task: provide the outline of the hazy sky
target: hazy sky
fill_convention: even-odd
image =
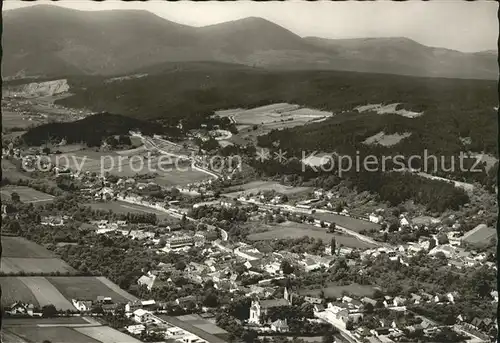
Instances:
[[[497,17],[498,5],[497,1],[478,1],[468,2],[456,0],[449,0],[425,2],[418,1],[402,2],[383,1],[367,2],[348,1],[344,2],[316,2],[294,1],[264,3],[248,1],[226,2],[165,2],[159,1],[137,2],[124,2],[112,0],[97,2],[86,0],[66,0],[54,2],[40,0],[33,3],[28,3],[17,0],[4,0],[3,9],[5,10],[45,3],[50,3],[70,8],[84,10],[136,9],[147,10],[172,21],[194,26],[203,26],[253,16],[265,18],[286,28],[301,36],[315,36],[329,38],[387,37],[403,36],[410,38],[429,46],[443,47],[467,52],[486,50],[497,50],[499,26]]]

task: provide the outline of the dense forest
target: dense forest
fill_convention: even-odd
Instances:
[[[24,134],[22,138],[27,145],[41,145],[49,140],[55,143],[60,141],[64,138],[69,143],[78,143],[83,142],[90,146],[100,146],[103,140],[115,135],[127,135],[130,130],[136,130],[145,134],[164,133],[174,133],[174,129],[167,129],[153,123],[120,115],[107,113],[99,113],[74,122],[54,123],[45,124],[31,129]]]
[[[293,147],[303,146],[307,149],[336,149],[338,145],[351,145],[382,130],[388,133],[412,131],[412,136],[402,144],[401,151],[422,151],[426,148],[435,153],[454,154],[463,147],[458,137],[471,137],[471,143],[467,148],[472,151],[496,154],[497,146],[496,114],[493,108],[498,105],[498,94],[496,82],[490,81],[407,77],[391,75],[328,71],[266,71],[259,69],[229,69],[221,67],[161,73],[141,78],[105,83],[102,77],[72,78],[68,80],[74,96],[57,101],[63,105],[73,107],[86,107],[96,111],[106,111],[138,118],[158,119],[170,123],[176,123],[182,119],[208,115],[217,110],[231,108],[248,108],[278,102],[287,102],[333,112],[339,117],[325,122],[285,131],[280,138],[287,136],[294,132],[300,133],[301,142]],[[344,111],[352,111],[357,105],[400,103],[403,109],[425,113],[421,117],[410,119],[395,115],[384,115],[348,113],[338,115]]]

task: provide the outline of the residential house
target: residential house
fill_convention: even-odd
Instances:
[[[126,327],[126,330],[130,333],[134,335],[139,335],[147,328],[142,324],[137,324],[135,325],[130,325]]]
[[[142,286],[144,285],[150,292],[153,287],[157,276],[155,275],[143,275],[137,280],[138,285]]]
[[[393,300],[393,305],[397,307],[402,306],[406,303],[407,299],[403,297],[396,296]]]
[[[459,299],[459,293],[456,291],[448,293],[447,292],[446,296],[449,302],[451,303],[455,303],[455,301]]]
[[[410,301],[414,304],[416,304],[416,305],[421,303],[422,301],[422,297],[419,295],[414,293],[410,293],[411,297]]]
[[[72,303],[78,311],[85,312],[89,311],[92,309],[93,303],[91,300],[82,300],[72,299]]]
[[[8,310],[4,312],[12,316],[21,315],[25,315],[34,316],[34,305],[32,304],[25,303],[18,301],[11,305]]]
[[[314,305],[315,304],[321,304],[323,303],[323,299],[317,297],[305,296],[304,299],[304,301]]]
[[[373,299],[367,297],[363,297],[361,300],[362,303],[366,304],[370,304],[375,307],[377,303],[377,301]]]
[[[137,310],[133,312],[133,314],[132,318],[135,322],[145,324],[154,323],[152,322],[157,322],[157,320],[154,315],[150,312],[146,310],[142,309],[137,309]]]

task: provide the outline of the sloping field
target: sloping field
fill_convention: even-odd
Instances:
[[[117,285],[105,277],[100,276],[95,278],[105,285],[113,291],[118,294],[124,298],[128,299],[130,301],[134,301],[138,300],[138,298],[130,294],[122,289]]]
[[[142,342],[130,336],[125,334],[106,326],[98,326],[94,327],[83,327],[73,329],[77,332],[87,336],[93,338],[92,342],[99,341],[105,343],[140,343]]]
[[[190,314],[192,315],[177,316],[176,318],[182,321],[190,324],[210,334],[215,335],[223,335],[228,334],[228,332],[207,320],[202,318],[197,314]]]
[[[187,321],[184,321],[174,317],[163,315],[158,316],[168,323],[188,331],[205,340],[211,343],[226,343],[226,341],[204,330],[193,325]]]
[[[77,299],[94,300],[99,296],[104,296],[111,297],[114,302],[121,303],[126,303],[130,300],[136,299],[130,295],[126,297],[123,294],[124,291],[119,293],[110,288],[99,279],[94,277],[77,276],[79,277],[47,277],[48,282],[56,289],[67,299]]]
[[[394,103],[385,105],[381,104],[370,104],[356,107],[355,110],[361,113],[363,112],[370,111],[376,112],[378,114],[395,114],[400,115],[407,118],[415,118],[420,116],[424,114],[423,112],[416,112],[403,109],[398,109],[399,103]]]
[[[5,273],[16,273],[20,272],[33,273],[50,273],[58,271],[62,273],[70,273],[76,271],[60,259],[55,257],[53,253],[41,246],[35,243],[20,237],[1,236],[2,248],[1,271]]]
[[[47,340],[53,343],[99,343],[100,341],[94,339],[76,330],[61,326],[52,327],[22,326],[17,327],[11,327],[4,329],[8,332],[24,339],[29,342],[40,342]]]
[[[74,306],[60,293],[56,287],[49,282],[46,278],[42,277],[19,277],[22,283],[28,287],[37,300],[40,306],[52,304],[58,309],[65,310],[75,310]]]
[[[489,227],[485,224],[480,224],[473,229],[463,235],[462,240],[463,241],[469,244],[476,245],[485,245],[489,243],[492,238],[496,237],[496,229]]]
[[[0,285],[2,293],[1,298],[1,306],[8,306],[12,305],[15,301],[21,301],[26,303],[30,303],[36,306],[39,306],[37,299],[31,291],[29,287],[24,284],[18,277],[0,277]]]
[[[399,134],[398,133],[392,134],[386,134],[382,131],[380,132],[367,138],[363,142],[363,144],[372,145],[381,145],[387,147],[392,146],[397,144],[402,140],[411,136],[411,133],[405,132],[407,133]]]
[[[1,257],[1,271],[5,273],[16,273],[20,272],[31,273],[43,273],[47,274],[52,272],[69,273],[76,271],[60,259],[56,258],[11,258],[7,257],[5,258]]]
[[[33,258],[52,258],[56,256],[48,250],[40,245],[21,237],[1,236],[2,250],[2,257],[10,257]]]
[[[159,185],[166,187],[170,186],[181,185],[188,185],[186,184],[207,180],[214,177],[208,174],[195,169],[190,166],[186,167],[181,165],[179,169],[177,169],[173,166],[171,171],[166,171],[162,173],[152,181]]]
[[[134,213],[154,213],[158,219],[171,218],[168,214],[157,209],[121,201],[111,201],[113,202],[92,203],[88,203],[84,206],[89,206],[93,209],[97,210],[97,209],[106,211],[110,210],[115,213],[121,214]]]
[[[347,235],[341,235],[327,232],[327,229],[316,227],[312,225],[308,225],[299,223],[293,223],[283,223],[274,227],[270,227],[270,230],[263,232],[255,233],[248,236],[248,239],[254,241],[262,241],[278,239],[292,239],[301,238],[305,236],[311,237],[316,239],[319,238],[326,244],[330,243],[333,237],[335,238],[338,244],[348,247],[360,249],[365,249],[374,247],[374,245],[368,243],[360,240],[355,237]]]
[[[331,213],[319,213],[317,212],[311,215],[316,219],[321,220],[329,223],[333,222],[340,226],[352,231],[359,232],[364,230],[367,231],[374,229],[376,230],[380,230],[381,226],[377,224],[367,221],[355,218],[342,215],[339,215]]]
[[[43,193],[32,188],[23,186],[3,186],[0,190],[2,201],[11,199],[11,194],[15,192],[19,194],[21,202],[26,203],[35,203],[48,202],[53,201],[54,198],[55,197],[49,194]]]
[[[253,193],[255,194],[261,191],[273,190],[279,193],[286,194],[293,194],[310,191],[312,189],[309,187],[301,187],[285,186],[273,181],[253,181],[248,183],[228,188],[232,193],[228,193],[225,195],[229,196],[236,195],[243,191],[246,193]]]

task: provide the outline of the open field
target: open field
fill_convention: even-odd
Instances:
[[[2,293],[1,300],[1,306],[8,306],[12,305],[15,301],[21,301],[27,303],[31,303],[37,306],[40,306],[36,298],[29,288],[17,277],[0,277],[0,284]]]
[[[52,304],[58,309],[64,310],[68,309],[70,310],[74,310],[74,306],[70,302],[69,300],[65,299],[63,295],[44,277],[20,277],[19,279],[26,285],[33,294],[37,300],[40,306]]]
[[[205,340],[211,343],[227,343],[225,340],[198,327],[192,324],[188,321],[181,320],[177,317],[168,316],[164,315],[160,315],[158,316],[168,323],[188,331]]]
[[[5,257],[33,258],[52,258],[56,256],[53,253],[37,243],[33,242],[21,237],[1,236],[2,248],[2,256]]]
[[[38,117],[34,116],[24,115],[23,114],[9,111],[2,111],[2,129],[19,128],[28,128],[34,126],[40,125],[44,122],[43,118]]]
[[[344,292],[355,296],[362,297],[372,297],[375,289],[371,286],[353,283],[348,285],[335,285],[333,284],[323,288],[307,289],[303,289],[299,290],[299,295],[319,296],[321,291],[323,290],[325,297],[333,298],[337,298],[342,296]]]
[[[207,174],[192,168],[190,164],[184,165],[176,162],[174,156],[170,160],[164,157],[160,160],[158,156],[150,155],[144,147],[124,151],[114,152],[103,152],[86,149],[51,156],[52,163],[61,167],[67,167],[74,171],[78,170],[82,172],[94,172],[100,175],[107,172],[120,177],[131,177],[137,174],[142,175],[155,173],[159,175],[153,181],[161,185],[166,186],[189,183],[211,178]]]
[[[131,213],[154,213],[158,219],[171,218],[168,214],[159,210],[144,206],[121,201],[109,201],[111,202],[88,203],[83,205],[88,206],[97,211],[97,209],[106,211],[110,210],[115,213],[120,213],[124,214]]]
[[[74,330],[79,333],[88,337],[90,337],[94,340],[90,340],[87,342],[92,342],[99,341],[105,343],[140,343],[142,342],[126,334],[120,332],[112,328],[105,326],[97,326],[95,327],[85,327],[75,328]]]
[[[255,194],[261,191],[272,190],[276,191],[278,193],[287,194],[287,195],[300,193],[309,191],[312,189],[309,187],[301,187],[285,186],[273,181],[254,181],[245,184],[227,188],[231,193],[226,193],[225,196],[234,196],[238,195],[243,192],[247,194],[251,193]]]
[[[103,283],[99,278],[93,277],[77,276],[79,277],[46,277],[47,281],[51,283],[66,299],[76,299],[95,300],[99,296],[107,296],[111,297],[113,301],[126,303],[131,300],[135,300],[137,299],[129,294],[127,298],[123,292],[117,293]]]
[[[39,318],[3,318],[2,323],[3,327],[20,326],[65,326],[86,325],[90,322],[84,319],[86,317],[76,316],[74,317],[67,317]]]
[[[377,224],[364,220],[337,214],[316,212],[312,216],[316,219],[331,223],[332,222],[336,223],[337,225],[345,228],[349,230],[357,232],[375,230],[380,230],[381,226]]]
[[[40,203],[51,202],[55,198],[51,195],[41,192],[29,187],[23,186],[3,186],[0,190],[2,200],[11,198],[11,194],[15,192],[19,194],[21,202],[28,203]]]
[[[24,339],[28,342],[41,342],[46,339],[52,343],[66,343],[70,342],[75,343],[99,343],[100,341],[94,339],[76,330],[62,326],[50,327],[43,327],[31,326],[29,327],[23,326],[17,327],[10,327],[6,329],[8,332]]]
[[[0,335],[0,341],[4,343],[28,343],[27,341],[21,338],[10,332],[4,328],[4,329],[1,330]]]
[[[241,125],[266,124],[280,122],[281,120],[296,121],[305,123],[314,119],[332,116],[332,113],[306,108],[302,108],[298,105],[283,103],[277,103],[250,109],[239,109],[216,111],[215,114],[224,117],[229,117],[234,122]]]
[[[102,277],[96,277],[96,279],[103,283],[106,286],[114,292],[118,294],[124,298],[128,299],[130,301],[134,301],[139,299],[130,294],[111,281],[105,277],[100,276]]]
[[[214,177],[206,173],[200,171],[193,168],[189,165],[190,166],[182,166],[178,169],[174,169],[176,168],[172,166],[172,170],[161,173],[162,175],[155,177],[152,181],[161,186],[166,187],[178,185],[186,185],[190,183],[198,182],[203,180],[207,180]]]
[[[56,258],[17,258],[1,257],[1,271],[4,273],[17,273],[21,272],[30,273],[43,273],[47,274],[52,272],[69,273],[76,271],[60,259]]]
[[[232,136],[229,140],[236,144],[243,144],[247,141],[255,140],[258,136],[266,134],[274,129],[278,130],[286,128],[290,128],[307,124],[312,122],[324,120],[333,115],[332,112],[321,111],[292,104],[284,103],[273,104],[249,109],[232,109],[215,111],[215,114],[221,117],[226,117],[236,124],[238,129],[238,134]]]
[[[463,242],[473,245],[487,245],[490,243],[491,239],[496,237],[496,230],[483,224],[477,226],[463,235],[462,240]]]
[[[327,232],[327,229],[316,227],[312,225],[290,222],[286,222],[275,226],[270,226],[268,231],[261,232],[252,234],[248,236],[248,239],[254,241],[261,241],[279,239],[294,239],[306,236],[320,239],[326,244],[330,243],[331,239],[335,238],[338,244],[348,247],[360,249],[367,249],[375,246],[360,240],[353,236],[336,234]]]
[[[416,118],[424,114],[423,112],[416,112],[407,110],[402,108],[398,108],[399,103],[386,104],[388,105],[380,104],[370,104],[356,107],[355,110],[361,113],[363,112],[370,111],[376,112],[378,114],[396,114],[408,118]]]
[[[192,314],[190,315],[178,316],[176,318],[188,323],[210,334],[215,335],[224,335],[229,333],[227,331],[219,327],[213,323],[201,317],[197,314]]]
[[[74,269],[72,268],[48,250],[41,246],[33,242],[20,237],[1,236],[3,252],[2,250],[1,267],[1,271],[4,273],[16,273],[21,272],[32,273],[50,273],[58,271],[62,273],[74,272]]]
[[[363,144],[372,145],[381,145],[387,147],[392,146],[397,144],[402,140],[411,136],[411,133],[407,133],[399,134],[398,133],[392,134],[386,134],[382,131],[380,132],[367,138],[363,142]]]

